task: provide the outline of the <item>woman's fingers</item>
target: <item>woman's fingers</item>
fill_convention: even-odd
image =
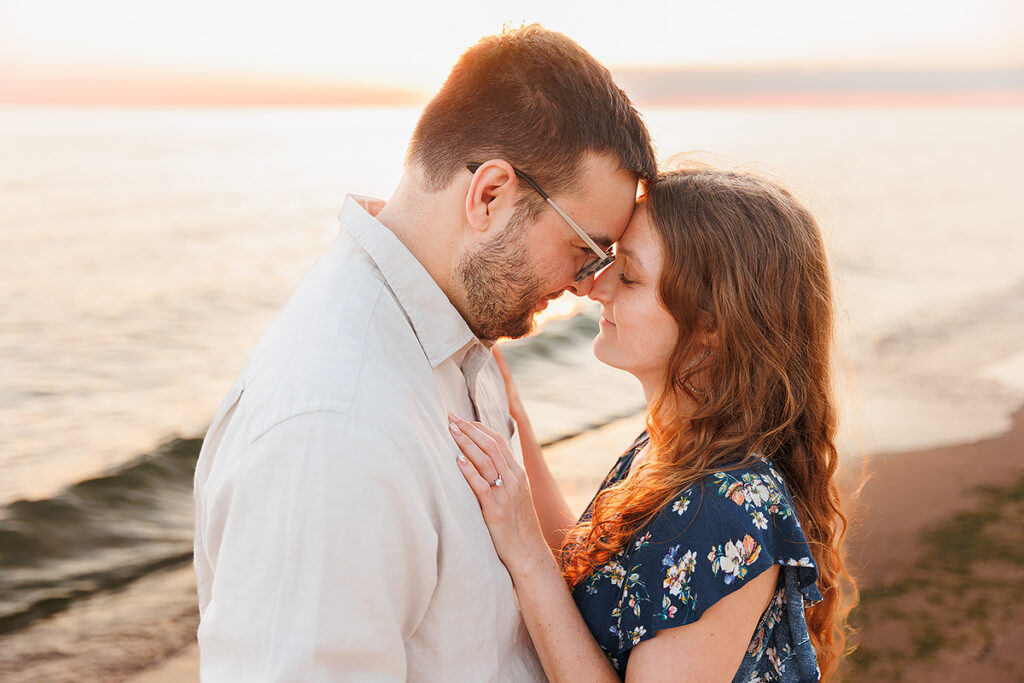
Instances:
[[[508,566],[521,563],[523,557],[550,552],[543,537],[525,474],[513,458],[504,438],[478,423],[449,415],[450,430],[465,457],[457,459],[460,469],[478,500],[483,517],[499,557]],[[502,484],[500,489],[492,484],[499,478]],[[503,450],[510,453],[507,460]]]
[[[456,416],[450,416],[450,420],[461,432],[472,440],[475,446],[485,453],[491,461],[496,473],[506,476],[510,473],[508,461],[512,455],[509,447],[503,437],[478,422],[460,419]]]
[[[500,455],[496,459],[496,463],[500,472],[510,471],[512,463],[516,462],[514,455],[510,446],[503,436],[493,430],[478,422],[472,422],[471,424],[496,443]]]
[[[470,460],[464,456],[460,456],[457,460],[460,470],[463,474],[477,498],[482,508],[485,505],[486,497],[491,495],[490,491],[491,487],[489,482],[484,479]]]
[[[465,456],[472,462],[479,474],[489,482],[495,481],[499,474],[496,462],[492,455],[483,448],[478,441],[482,441],[479,430],[473,429],[471,423],[449,414],[449,426],[453,437]],[[469,432],[473,431],[477,434],[476,438]],[[487,446],[494,450],[493,446]]]

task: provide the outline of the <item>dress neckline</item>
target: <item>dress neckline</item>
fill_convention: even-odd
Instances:
[[[612,477],[605,484],[604,488],[620,481],[629,474],[632,464],[638,454],[648,445],[650,438],[645,429],[637,438],[630,449],[621,457]]]

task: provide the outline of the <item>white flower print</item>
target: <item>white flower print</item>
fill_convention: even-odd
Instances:
[[[752,519],[755,526],[756,527],[763,530],[767,529],[768,525],[767,519],[763,513],[759,510],[752,513]]]
[[[787,560],[786,564],[790,566],[813,567],[815,566],[812,559],[807,557],[803,557],[798,559],[794,558]]]
[[[746,486],[745,497],[753,506],[760,506],[769,501],[771,494],[767,486],[760,476],[753,474],[744,474],[742,478]]]
[[[759,475],[751,473],[743,474],[740,480],[736,480],[725,473],[716,473],[715,477],[720,481],[719,492],[737,504],[748,508],[762,506],[772,498],[772,494],[765,482]]]
[[[618,587],[622,587],[626,574],[626,570],[624,566],[617,561],[613,561],[602,568],[602,572],[608,576],[612,584]]]
[[[742,507],[750,513],[755,526],[760,529],[767,529],[767,520],[769,516],[775,516],[781,519],[788,519],[793,513],[783,496],[781,483],[774,482],[775,470],[768,470],[773,474],[764,476],[754,473],[744,473],[738,478],[730,473],[720,472],[714,474],[714,480],[718,487],[718,493]]]
[[[684,602],[689,598],[689,583],[696,564],[696,553],[688,550],[677,563],[673,562],[674,551],[678,549],[677,545],[663,563],[668,567],[663,583],[663,587],[668,589],[671,595],[681,596]]]
[[[682,496],[673,503],[672,511],[681,516],[688,510],[690,502],[689,493]]]
[[[642,636],[646,634],[646,628],[642,626],[638,626],[630,631],[628,635],[631,641],[632,645],[637,645],[640,641]]]
[[[759,558],[761,547],[748,533],[742,540],[725,542],[724,546],[713,547],[707,558],[711,561],[713,572],[716,576],[720,570],[725,574],[725,583],[730,584],[737,579],[741,579],[745,576],[748,566],[754,563]]]

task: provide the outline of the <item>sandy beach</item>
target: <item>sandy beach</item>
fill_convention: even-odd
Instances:
[[[854,527],[849,544],[851,564],[861,587],[861,603],[851,622],[860,629],[858,649],[849,660],[844,680],[971,681],[1018,681],[1024,679],[1024,665],[1018,652],[1024,640],[1024,485],[1024,411],[1014,414],[1012,430],[1002,436],[957,446],[871,456],[868,462],[869,477],[853,510]]]
[[[865,468],[867,475],[856,503],[849,503],[853,524],[848,543],[850,563],[860,585],[862,600],[851,621],[862,631],[854,639],[860,645],[845,667],[843,681],[960,681],[964,680],[1015,681],[1024,676],[1024,665],[1016,652],[1024,636],[1024,554],[1024,537],[1019,521],[1024,510],[1024,408],[1015,414],[1012,431],[999,437],[956,446],[869,456],[866,469],[858,459],[848,459],[843,475],[847,491],[861,483]],[[545,449],[573,509],[581,510],[614,460],[609,444],[628,444],[643,426],[639,416],[624,419]],[[197,678],[198,648],[191,643],[129,679],[137,683],[167,683]]]

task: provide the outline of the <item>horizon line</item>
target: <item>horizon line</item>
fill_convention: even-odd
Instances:
[[[617,82],[635,103],[650,106],[743,106],[751,104],[861,105],[1024,104],[1024,68],[900,69],[813,67],[748,67],[736,68],[659,65],[648,67],[618,67],[611,70]],[[202,74],[198,75],[168,72],[75,73],[43,70],[43,77],[0,76],[0,105],[154,107],[392,107],[424,105],[433,94],[425,90],[363,84],[303,76]]]

